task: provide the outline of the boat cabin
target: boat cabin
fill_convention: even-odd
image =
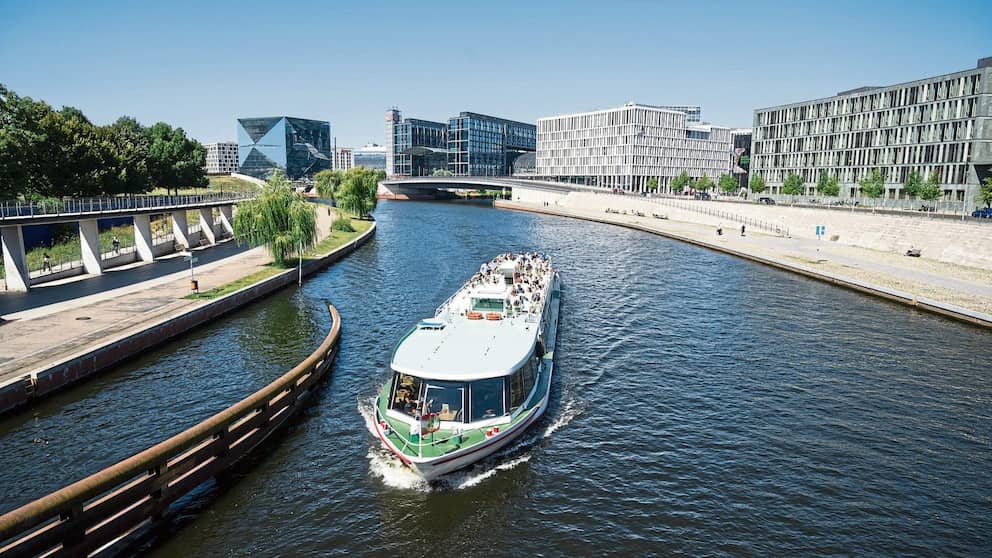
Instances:
[[[443,422],[454,423],[474,423],[482,421],[502,422],[496,419],[510,418],[528,400],[534,388],[538,358],[534,355],[510,375],[464,381],[439,380],[419,377],[399,372],[393,374],[388,410],[390,414],[408,423],[436,413],[438,419]]]

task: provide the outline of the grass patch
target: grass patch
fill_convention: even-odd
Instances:
[[[285,271],[290,268],[277,267],[273,264],[268,264],[262,269],[244,277],[212,289],[198,293],[191,293],[183,298],[193,300],[207,300],[214,299],[229,294],[246,287],[274,276]]]
[[[78,228],[71,233],[49,247],[37,247],[26,251],[26,258],[29,271],[36,271],[42,269],[44,254],[48,252],[53,267],[58,270],[61,262],[67,265],[69,262],[80,261],[82,257]],[[117,236],[121,244],[121,253],[127,252],[134,244],[134,232],[133,225],[129,224],[114,227],[100,232],[99,236],[101,253],[111,252],[113,248],[113,237]],[[0,260],[0,277],[4,277],[4,267]]]
[[[254,183],[231,176],[208,176],[209,186],[202,188],[191,188],[178,190],[180,195],[189,194],[207,194],[225,192],[237,192],[242,193],[259,191],[260,187]],[[147,195],[167,195],[174,194],[176,191],[168,191],[164,188],[156,188]]]

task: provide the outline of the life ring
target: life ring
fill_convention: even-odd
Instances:
[[[472,311],[470,311],[466,313],[466,317],[470,320],[480,320],[484,317],[483,316],[482,312]]]
[[[486,314],[486,319],[492,321],[496,321],[501,320],[502,317],[501,314],[494,312],[490,312]]]

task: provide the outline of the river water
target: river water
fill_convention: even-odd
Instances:
[[[992,551],[992,390],[988,361],[989,333],[735,258],[636,231],[570,219],[506,211],[468,204],[381,202],[377,238],[338,264],[306,281],[302,289],[288,289],[0,423],[0,511],[7,511],[186,428],[267,383],[311,352],[329,328],[328,301],[339,307],[343,321],[342,347],[330,380],[304,418],[232,482],[200,491],[143,552],[157,556],[494,555],[989,555]],[[424,486],[379,448],[366,426],[371,398],[384,380],[392,346],[416,319],[430,315],[485,259],[505,250],[538,250],[551,254],[565,284],[550,412],[520,443],[470,470],[453,475],[440,486]]]

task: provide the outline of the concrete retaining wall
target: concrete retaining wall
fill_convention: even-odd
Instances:
[[[903,253],[911,247],[922,249],[924,257],[937,261],[984,269],[992,269],[992,223],[927,218],[923,216],[909,216],[791,207],[779,205],[771,206],[753,203],[718,203],[696,200],[679,199],[678,203],[700,210],[679,210],[665,205],[664,200],[629,196],[572,192],[566,194],[545,190],[514,187],[512,200],[540,204],[547,203],[552,207],[600,212],[607,208],[637,210],[649,216],[653,213],[667,213],[674,219],[710,225],[722,222],[728,226],[733,226],[724,219],[710,216],[701,212],[707,210],[728,212],[746,218],[779,224],[794,237],[816,239],[815,230],[817,225],[826,226],[826,239],[836,236],[839,243],[887,252]]]
[[[123,361],[259,299],[297,281],[298,270],[292,269],[192,309],[185,313],[153,324],[141,331],[116,340],[109,341],[85,353],[16,379],[0,387],[0,414],[25,404],[35,398],[45,396],[119,364]],[[374,223],[372,227],[356,239],[321,258],[307,262],[303,267],[303,275],[309,275],[326,267],[348,255],[369,240],[375,233],[376,227]]]

